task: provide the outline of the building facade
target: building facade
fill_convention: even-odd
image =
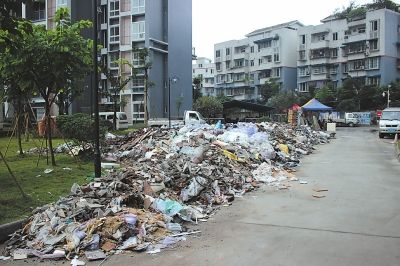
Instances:
[[[345,79],[352,78],[367,86],[372,85],[382,86],[400,78],[400,14],[387,9],[382,9],[365,12],[365,14],[349,19],[339,19],[333,15],[321,21],[321,25],[300,28],[298,32],[298,92],[308,92],[311,87],[320,88],[330,83],[334,88],[341,87]]]
[[[151,66],[149,70],[149,82],[153,85],[149,87],[148,101],[149,99],[148,109],[150,118],[168,117],[169,102],[171,102],[171,117],[179,116],[177,107],[175,103],[178,98],[182,99],[180,110],[188,110],[192,108],[192,77],[191,73],[192,55],[192,5],[191,0],[153,0],[149,1],[141,0],[101,0],[100,38],[103,48],[101,52],[102,59],[116,75],[129,76],[133,74],[130,66],[126,65],[121,68],[114,62],[121,57],[131,63],[137,71],[133,79],[120,94],[121,101],[125,104],[121,109],[126,112],[129,120],[135,122],[144,120],[144,80],[143,62],[139,58],[139,54],[136,49],[144,48],[148,49]],[[110,89],[110,83],[103,74],[101,80],[101,88],[105,90]],[[100,100],[104,104],[109,103],[111,99],[105,97]],[[171,78],[175,81],[170,83]]]
[[[212,63],[212,60],[207,58],[201,57],[199,57],[192,66],[192,78],[200,78],[201,80],[201,86],[200,91],[201,95],[206,96],[216,96],[215,87],[214,89],[215,83],[215,76],[214,78],[215,72],[215,65],[216,64]]]
[[[269,81],[273,81],[279,84],[281,89],[286,90],[293,90],[297,87],[296,80],[296,70],[297,62],[296,49],[297,31],[304,25],[297,21],[290,22],[256,30],[246,35],[246,39],[228,41],[214,45],[214,58],[216,70],[215,79],[215,89],[217,95],[224,95],[232,98],[236,100],[255,100],[260,99],[260,92],[259,87]]]
[[[99,57],[113,74],[126,78],[133,75],[131,67],[127,65],[119,67],[115,60],[122,58],[135,67],[136,73],[132,80],[118,96],[121,101],[121,110],[126,112],[130,122],[143,121],[144,115],[144,80],[143,61],[139,60],[138,52],[134,49],[147,48],[149,52],[149,60],[151,67],[148,72],[150,85],[148,97],[149,101],[148,108],[150,117],[167,117],[169,110],[169,99],[171,99],[171,116],[178,116],[175,99],[182,98],[182,103],[179,110],[188,110],[192,108],[192,77],[191,73],[192,57],[192,0],[153,0],[149,1],[141,0],[98,0],[98,35],[99,43],[102,47]],[[38,24],[44,25],[48,28],[54,27],[54,19],[57,8],[66,7],[70,8],[71,22],[83,19],[93,20],[92,1],[70,0],[39,0],[23,6],[22,10],[23,16]],[[93,97],[93,83],[88,76],[83,95],[76,99],[72,107],[72,112],[81,112],[92,113]],[[106,92],[112,89],[109,82],[103,73],[100,77],[99,85],[102,96],[99,100],[101,110],[112,106],[112,100]],[[85,37],[92,38],[92,30],[83,33]],[[173,77],[175,82],[168,84]],[[39,98],[34,101],[40,102]]]

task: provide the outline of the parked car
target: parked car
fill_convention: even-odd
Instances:
[[[199,112],[195,111],[185,111],[183,120],[175,120],[177,119],[171,120],[171,126],[174,126],[186,124],[205,124],[206,120]],[[168,126],[169,122],[168,118],[150,118],[148,122],[148,126],[151,127]]]
[[[382,114],[379,123],[379,138],[383,138],[386,135],[393,135],[397,133],[398,135],[400,132],[400,108],[387,108],[382,111]]]

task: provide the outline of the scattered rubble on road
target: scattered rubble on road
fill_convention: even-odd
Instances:
[[[186,235],[202,233],[191,229],[189,225],[204,221],[215,213],[219,207],[231,203],[235,198],[255,189],[263,183],[279,189],[288,189],[291,183],[300,181],[293,174],[294,169],[299,163],[301,156],[312,153],[314,145],[329,142],[329,134],[313,131],[305,126],[295,129],[283,124],[272,123],[250,124],[240,123],[225,129],[216,129],[208,125],[194,125],[171,129],[157,129],[147,128],[122,137],[108,136],[109,152],[104,156],[103,160],[121,165],[120,170],[110,169],[107,174],[83,186],[76,184],[72,186],[70,195],[36,210],[22,229],[14,233],[7,243],[6,255],[21,259],[31,256],[42,258],[68,258],[77,265],[81,265],[80,258],[84,257],[88,260],[102,260],[110,255],[128,251],[144,251],[150,254],[154,254],[185,240]]]

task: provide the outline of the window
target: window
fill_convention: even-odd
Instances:
[[[132,65],[136,67],[141,66],[145,65],[144,64],[143,58],[142,60],[139,55],[141,54],[138,52],[134,52],[133,55],[132,61]]]
[[[273,76],[278,77],[280,77],[280,73],[281,75],[280,71],[281,73],[280,68],[276,68],[275,70],[274,68],[275,75]]]
[[[132,25],[132,39],[135,40],[144,40],[145,38],[145,21],[141,21],[137,22],[133,22]]]
[[[109,56],[109,64],[110,68],[117,68],[118,66],[117,60],[119,59],[119,54],[117,53],[110,53]]]
[[[230,48],[226,48],[226,54],[227,56],[230,55]]]
[[[331,51],[331,57],[333,58],[337,58],[338,56],[338,48],[333,48]]]
[[[372,77],[368,77],[367,80],[366,85],[375,86],[379,86],[380,84],[380,76],[376,76]]]
[[[263,62],[264,61],[260,58],[258,61],[258,65],[261,65]]]
[[[109,35],[110,33],[110,43],[115,42],[119,42],[119,26],[110,26],[109,31],[110,31]]]
[[[273,56],[269,55],[267,56],[266,57],[266,61],[268,62],[272,62],[272,57]]]
[[[67,0],[57,0],[56,4],[57,6],[57,8],[63,6],[67,6]]]
[[[216,70],[219,71],[221,70],[221,63],[216,63]]]
[[[145,12],[145,0],[132,0],[132,13],[135,14],[140,14]]]
[[[193,75],[195,72],[194,68],[192,71]]]
[[[271,47],[272,43],[272,41],[270,40],[263,42],[258,45],[259,47],[259,52],[261,48],[262,49],[263,49]]]
[[[305,51],[299,51],[299,60],[306,60]]]
[[[253,53],[254,53],[254,46],[251,46],[250,48],[250,52]]]
[[[44,20],[46,19],[45,4],[44,2],[33,2],[33,8],[32,21],[39,21]]]
[[[220,50],[216,50],[216,58],[222,57],[221,56],[221,51]]]
[[[302,83],[299,83],[299,92],[308,92],[308,87],[306,82]]]
[[[370,49],[371,51],[375,51],[379,50],[378,44],[378,40],[371,40],[369,43]]]
[[[358,33],[365,33],[365,27],[361,27],[359,28],[358,29]]]
[[[370,22],[371,24],[371,30],[374,31],[378,31],[378,20],[374,20]]]
[[[238,60],[233,61],[235,62],[235,67],[243,67],[244,63],[244,60],[242,59]]]
[[[368,62],[367,65],[368,69],[379,69],[380,65],[380,58],[378,57],[367,58]]]
[[[307,67],[302,67],[304,68],[299,68],[299,77],[302,77],[309,76],[310,72],[309,74],[309,68]]]
[[[279,62],[280,61],[279,54],[274,54],[274,62]]]
[[[351,63],[352,68],[349,70],[361,70],[365,68],[365,60],[363,59],[359,60],[356,60]]]
[[[212,69],[210,71],[212,75],[214,72],[214,70]]]
[[[254,66],[254,60],[250,60],[250,66]]]
[[[110,0],[109,7],[109,11],[110,17],[117,16],[119,15],[119,0]]]
[[[348,64],[347,63],[343,63],[342,66],[343,73],[348,73]]]
[[[306,35],[302,35],[300,36],[301,44],[305,44],[306,42]]]
[[[199,64],[199,68],[202,68],[204,66],[201,64]]]
[[[226,69],[229,69],[230,67],[230,61],[226,61]]]
[[[338,33],[336,32],[334,33],[333,34],[333,40],[338,40]]]

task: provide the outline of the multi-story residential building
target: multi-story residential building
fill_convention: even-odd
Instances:
[[[201,86],[200,91],[203,96],[216,96],[214,85],[215,85],[214,77],[215,71],[215,65],[216,64],[212,63],[212,60],[207,58],[201,57],[200,56],[192,66],[192,78],[197,78],[198,76],[201,80]]]
[[[368,11],[364,14],[350,19],[341,19],[334,15],[328,17],[321,21],[321,25],[300,28],[298,32],[298,91],[307,92],[310,87],[320,88],[329,83],[333,84],[334,88],[342,86],[343,80],[350,78],[358,79],[364,85],[386,85],[392,81],[400,78],[400,52],[399,48],[400,34],[400,13],[385,9]]]
[[[246,35],[246,39],[228,41],[214,45],[216,74],[215,77],[215,87],[217,95],[221,95],[231,96],[236,100],[255,100],[260,98],[259,87],[268,81],[273,80],[279,84],[282,90],[294,90],[296,87],[296,68],[297,62],[296,49],[297,31],[304,25],[296,20],[290,22],[281,24],[256,30]]]
[[[92,12],[92,1],[68,0],[38,0],[36,1],[26,1],[26,4],[22,4],[22,17],[32,21],[35,25],[42,25],[49,29],[55,27],[55,18],[56,10],[61,7],[67,7],[70,11],[70,17],[72,22],[74,22],[85,19],[90,21],[93,17]],[[92,99],[91,80],[89,76],[83,84],[84,88],[82,95],[76,98],[70,107],[70,112],[79,112],[92,113]],[[32,104],[33,110],[38,119],[42,119],[44,112],[44,101],[41,97],[32,98]],[[87,38],[92,38],[92,30],[88,29],[83,31],[83,36]],[[51,109],[55,116],[58,112],[58,107],[54,104]]]
[[[117,75],[128,76],[132,75],[131,68],[126,64],[121,70],[115,62],[120,57],[130,62],[138,71],[134,78],[120,94],[121,99],[125,104],[123,109],[127,114],[129,121],[139,121],[144,119],[144,80],[143,63],[135,49],[147,48],[149,52],[149,60],[152,66],[149,72],[149,81],[154,85],[150,87],[148,96],[149,102],[148,109],[150,117],[164,117],[168,116],[169,102],[168,86],[170,85],[171,107],[171,116],[178,116],[175,99],[181,96],[182,102],[181,110],[192,109],[192,78],[191,74],[192,54],[192,0],[171,0],[167,1],[159,0],[101,0],[101,30],[100,37],[103,47],[101,54],[104,61],[108,64],[108,68]],[[103,74],[101,84],[102,89],[110,88],[110,84]],[[110,100],[105,98],[101,100],[104,103]],[[171,78],[176,82],[170,83]]]
[[[125,65],[120,69],[115,60],[121,58],[125,59],[137,69],[135,77],[119,95],[121,102],[125,103],[122,108],[127,114],[129,121],[139,121],[144,119],[144,80],[143,63],[138,57],[138,52],[134,49],[147,48],[149,52],[149,60],[151,67],[148,72],[150,85],[148,97],[149,101],[148,108],[150,117],[167,117],[169,109],[169,95],[171,99],[171,116],[178,116],[174,98],[182,97],[181,110],[192,109],[192,79],[191,75],[192,55],[192,0],[186,0],[153,0],[149,1],[141,0],[98,0],[98,16],[99,42],[102,46],[99,56],[111,71],[116,75],[121,75],[126,78],[134,73],[129,66]],[[82,19],[92,19],[92,1],[68,0],[39,0],[22,6],[23,16],[50,29],[54,26],[54,18],[57,8],[66,7],[70,8],[71,21],[76,21]],[[72,112],[83,112],[92,113],[92,84],[88,78],[83,95],[77,99],[72,108]],[[112,89],[105,75],[101,75],[99,83],[102,92]],[[112,100],[103,93],[103,98],[99,99],[103,109]],[[92,30],[83,33],[86,37],[91,38]],[[168,84],[173,77],[175,82]],[[41,102],[39,98],[33,101]]]

